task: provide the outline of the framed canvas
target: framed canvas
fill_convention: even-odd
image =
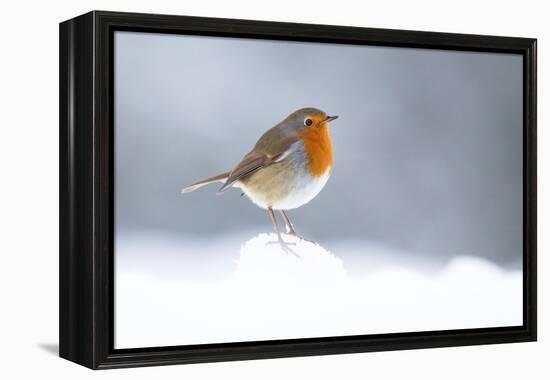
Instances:
[[[518,38],[96,11],[60,23],[60,356],[93,369],[531,341],[536,339],[536,39]]]

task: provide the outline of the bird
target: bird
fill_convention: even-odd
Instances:
[[[267,211],[271,220],[279,242],[284,250],[289,249],[282,238],[274,210],[279,211],[286,225],[286,233],[300,239],[307,240],[298,235],[286,212],[305,205],[318,195],[324,187],[332,173],[334,162],[333,144],[330,133],[330,122],[338,118],[338,116],[330,116],[320,109],[306,106],[291,113],[283,120],[265,132],[258,140],[253,148],[229,171],[196,182],[182,189],[182,193],[188,193],[211,183],[223,183],[218,193],[223,193],[230,188],[238,188],[257,206]]]

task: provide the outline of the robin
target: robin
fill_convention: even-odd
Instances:
[[[324,112],[315,108],[303,108],[294,112],[281,122],[264,133],[253,148],[232,170],[197,182],[183,189],[182,193],[190,192],[208,184],[219,182],[224,183],[218,193],[222,193],[232,187],[238,188],[256,205],[268,211],[280,244],[285,249],[274,211],[278,210],[284,220],[287,233],[300,239],[285,211],[297,208],[309,202],[323,189],[331,174],[333,166],[333,147],[329,131],[329,122],[335,119],[339,116],[329,116]]]

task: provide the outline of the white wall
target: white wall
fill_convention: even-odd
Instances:
[[[35,376],[70,378],[100,377],[105,378],[237,378],[242,379],[307,377],[449,379],[478,378],[548,378],[550,371],[547,363],[550,331],[546,327],[548,303],[548,265],[545,255],[550,243],[544,233],[549,227],[550,209],[544,195],[548,195],[550,137],[544,128],[548,103],[546,90],[550,85],[544,66],[548,66],[548,42],[550,29],[543,1],[505,1],[483,2],[466,0],[449,2],[416,0],[365,2],[339,0],[325,5],[318,1],[274,0],[268,2],[222,1],[117,1],[102,1],[12,2],[4,4],[0,35],[2,51],[0,78],[2,124],[0,130],[0,165],[2,182],[0,202],[0,220],[3,264],[0,268],[0,287],[3,301],[0,310],[0,349],[2,377],[11,379]],[[330,24],[451,32],[537,37],[539,41],[539,271],[539,343],[532,343],[315,357],[109,371],[95,374],[54,356],[57,342],[58,162],[58,22],[93,9],[131,11]]]

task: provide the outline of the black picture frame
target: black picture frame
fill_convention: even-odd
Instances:
[[[195,17],[94,11],[60,23],[60,237],[60,315],[59,324],[60,356],[93,369],[269,358],[452,346],[535,341],[537,336],[536,199],[536,39],[378,29]],[[128,349],[114,349],[113,229],[113,32],[119,30],[312,42],[471,51],[516,53],[523,57],[523,325],[506,327],[283,340]]]

